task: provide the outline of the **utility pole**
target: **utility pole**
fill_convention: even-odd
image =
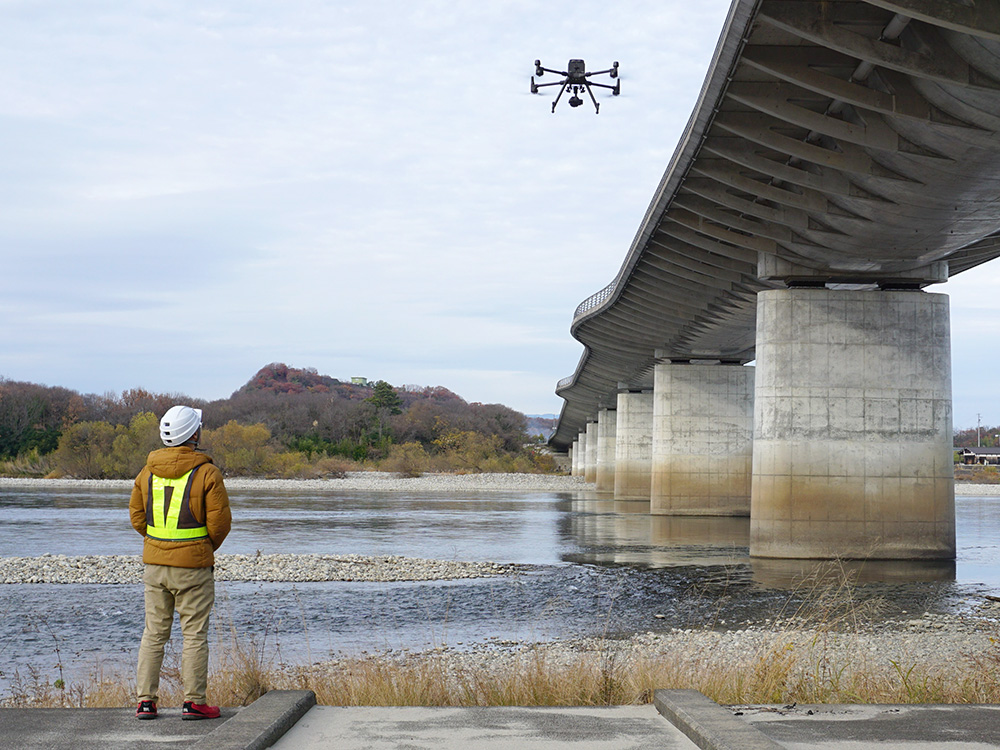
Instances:
[[[977,447],[981,447],[981,414],[977,414]]]

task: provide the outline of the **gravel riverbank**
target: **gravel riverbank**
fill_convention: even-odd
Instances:
[[[389,472],[350,472],[342,479],[278,479],[226,478],[226,486],[230,491],[253,490],[297,491],[387,491],[496,492],[538,491],[543,492],[582,490],[593,489],[593,485],[586,484],[583,477],[560,475],[500,473],[454,475],[450,474],[429,474],[415,478],[404,478]],[[0,477],[0,487],[86,487],[128,490],[133,484],[132,480],[99,480],[8,478]]]
[[[587,484],[581,476],[505,473],[456,475],[448,474],[429,474],[415,478],[404,478],[389,472],[350,472],[342,479],[285,479],[227,478],[226,485],[230,490],[325,491],[377,491],[506,492],[529,491],[549,492],[583,490],[594,490],[594,483]],[[61,487],[90,487],[128,490],[132,485],[132,480],[95,480],[22,478],[0,477],[0,488]],[[956,496],[1000,496],[1000,484],[975,484],[958,482],[955,486]]]
[[[388,582],[446,580],[480,578],[507,574],[517,567],[487,562],[462,562],[408,558],[395,556],[262,554],[244,555],[218,553],[216,557],[215,578],[221,581],[286,582]],[[132,584],[141,582],[143,569],[140,556],[122,555],[100,555],[82,556],[45,555],[37,557],[0,557],[0,584]]]

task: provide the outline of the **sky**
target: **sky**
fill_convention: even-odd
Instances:
[[[136,387],[209,399],[226,397],[269,362],[309,367],[342,380],[359,375],[400,385],[444,385],[470,401],[502,403],[529,414],[560,412],[555,382],[573,372],[583,349],[568,333],[575,306],[615,278],[694,105],[729,7],[729,0],[510,1],[366,0],[98,1],[0,0],[0,315],[0,376],[104,394]],[[997,392],[1000,262],[993,262],[935,288],[952,297],[955,427],[1000,423]],[[529,78],[535,59],[560,70],[569,58],[584,58],[590,71],[620,62],[621,96],[597,93],[602,108],[550,106],[555,94],[530,95]]]

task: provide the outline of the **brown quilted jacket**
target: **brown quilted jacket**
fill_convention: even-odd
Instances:
[[[200,568],[214,566],[214,550],[221,545],[231,529],[231,512],[222,474],[207,454],[197,452],[189,446],[163,448],[150,452],[146,465],[136,478],[131,495],[129,507],[132,526],[144,536],[143,563],[188,568]],[[210,538],[184,541],[165,541],[146,537],[146,508],[150,473],[166,478],[179,478],[197,466],[202,466],[194,476],[190,498],[190,508],[195,518],[205,523]]]

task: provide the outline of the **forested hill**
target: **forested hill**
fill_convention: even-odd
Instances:
[[[361,385],[347,382],[325,375],[321,375],[313,368],[296,369],[279,363],[272,363],[262,368],[243,386],[234,393],[227,401],[256,392],[295,394],[318,393],[348,400],[362,401],[372,396],[374,383]],[[415,387],[403,386],[395,389],[406,406],[420,400],[432,400],[442,402],[455,402],[466,403],[462,398],[448,389],[440,386]]]
[[[394,443],[417,442],[429,444],[448,431],[471,431],[498,437],[506,450],[518,451],[526,439],[526,421],[524,415],[501,404],[469,403],[445,387],[392,387],[383,381],[367,385],[357,385],[319,374],[312,368],[296,369],[280,364],[272,364],[263,368],[229,398],[207,404],[205,413],[206,427],[217,427],[231,420],[243,423],[263,423],[284,444],[306,451],[313,445],[326,448],[331,444],[373,444],[389,435]]]
[[[206,432],[218,430],[233,423],[265,427],[269,443],[275,449],[297,451],[311,457],[316,455],[343,456],[357,461],[387,457],[394,445],[415,443],[435,453],[466,445],[475,434],[503,453],[519,454],[528,440],[524,415],[504,405],[471,403],[444,387],[395,387],[383,381],[370,384],[347,383],[309,368],[297,369],[275,362],[262,368],[229,397],[209,402],[183,394],[156,394],[137,388],[119,394],[81,394],[70,389],[0,379],[0,461],[28,454],[45,456],[59,449],[68,450],[66,434],[94,429],[86,426],[100,423],[113,429],[111,437],[133,428],[136,417],[151,414],[159,416],[175,402],[203,408]]]

